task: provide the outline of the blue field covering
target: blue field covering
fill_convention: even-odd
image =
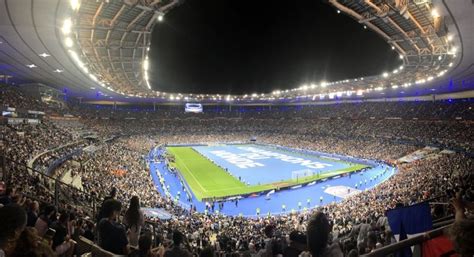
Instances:
[[[342,187],[346,190],[349,189],[353,192],[358,192],[369,189],[376,186],[389,178],[396,173],[396,169],[384,164],[379,164],[362,172],[355,173],[350,176],[335,177],[327,180],[293,189],[277,191],[269,197],[262,195],[240,199],[236,206],[235,201],[229,201],[225,202],[224,207],[220,212],[221,214],[235,216],[241,215],[247,217],[257,217],[257,209],[261,215],[276,215],[313,208],[334,202],[338,202],[345,199],[334,194],[328,193],[328,189]],[[151,176],[158,192],[163,195],[167,192],[182,206],[187,209],[192,205],[196,207],[197,211],[204,212],[206,203],[198,201],[191,193],[191,201],[188,201],[184,195],[185,182],[181,181],[178,175],[167,170],[166,163],[150,160],[149,164]],[[156,148],[151,151],[150,156],[155,156],[162,153],[162,150]],[[161,187],[158,174],[162,176],[165,182],[166,188]],[[284,210],[283,205],[286,207]]]
[[[204,156],[229,172],[235,177],[250,185],[268,184],[292,179],[292,172],[303,170],[310,170],[316,174],[323,174],[324,172],[335,171],[349,167],[351,163],[320,158],[315,155],[304,155],[294,152],[286,151],[275,148],[258,145],[218,145],[216,146],[193,146],[194,149]],[[277,154],[271,157],[271,153]]]

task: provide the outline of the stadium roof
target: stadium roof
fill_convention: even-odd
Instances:
[[[148,56],[152,28],[161,20],[166,18],[166,14],[182,2],[178,0],[128,0],[120,1],[98,0],[72,0],[68,1],[52,0],[33,1],[27,0],[0,0],[0,76],[16,83],[38,82],[58,88],[71,95],[90,99],[107,98],[163,102],[172,101],[217,101],[228,102],[271,101],[275,102],[308,101],[326,99],[363,97],[424,94],[470,90],[474,88],[474,25],[474,4],[469,0],[451,1],[413,0],[328,0],[328,4],[352,18],[366,28],[377,33],[399,53],[404,65],[392,71],[388,71],[377,76],[353,78],[334,82],[317,81],[292,89],[264,94],[256,92],[252,95],[217,95],[175,94],[153,91],[148,83]]]

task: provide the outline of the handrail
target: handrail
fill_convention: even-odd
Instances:
[[[95,204],[97,201],[96,197],[89,193],[74,187],[61,181],[57,178],[51,176],[42,172],[29,167],[25,164],[19,163],[4,156],[0,157],[4,160],[3,167],[4,165],[4,173],[7,173],[7,178],[12,176],[10,169],[9,164],[14,164],[18,167],[24,167],[29,174],[30,170],[33,174],[37,174],[49,180],[54,182],[54,191],[55,199],[59,194],[59,188],[65,188],[72,191],[69,191],[86,197],[92,200],[91,204],[91,208],[93,213],[91,214],[95,215]],[[58,207],[59,204],[56,200],[53,204]]]
[[[447,225],[427,232],[417,236],[397,242],[397,243],[386,246],[375,250],[367,254],[362,255],[362,257],[383,257],[408,247],[410,247],[421,243],[436,237],[443,235],[445,230],[452,225]]]

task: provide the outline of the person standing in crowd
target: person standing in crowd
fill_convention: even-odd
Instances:
[[[139,198],[137,196],[133,196],[130,201],[130,205],[125,214],[125,218],[124,222],[128,229],[128,239],[131,246],[137,247],[142,226],[144,225],[144,215],[140,208]]]
[[[27,217],[26,213],[23,208],[15,204],[13,204],[0,208],[0,257],[4,257],[8,256],[12,253],[16,246],[17,241],[25,228],[27,223]]]
[[[462,257],[474,256],[474,220],[471,218],[467,218],[465,214],[466,209],[470,211],[474,211],[474,203],[462,200],[461,196],[458,192],[455,198],[451,200],[451,204],[455,210],[455,221],[453,225],[448,229],[447,233],[450,239],[453,243],[454,250]]]
[[[106,250],[111,252],[115,254],[123,255],[129,253],[128,242],[126,231],[123,225],[116,221],[120,213],[122,206],[120,202],[114,199],[110,199],[103,202],[102,209],[104,216],[98,224],[98,236],[99,246]]]
[[[55,217],[56,213],[55,207],[51,206],[46,206],[44,210],[40,215],[38,219],[36,220],[35,227],[38,232],[38,234],[40,237],[44,236],[49,227],[53,221]]]
[[[56,232],[53,237],[53,243],[52,248],[58,256],[72,256],[74,249],[75,244],[71,237],[69,232],[68,225],[70,218],[70,213],[64,212],[60,214],[58,221],[54,222],[51,226]]]
[[[183,234],[177,230],[173,232],[173,245],[171,249],[166,250],[164,257],[190,257],[192,256],[191,251],[189,244],[184,240],[186,240]],[[183,242],[187,249],[183,249],[182,246]]]
[[[112,188],[109,195],[104,197],[104,199],[97,215],[97,222],[99,222],[104,218],[106,217],[103,212],[103,206],[106,201],[112,199],[116,199],[117,191],[118,190],[114,187],[112,187]]]
[[[27,210],[27,215],[28,219],[27,224],[28,227],[34,227],[38,218],[39,212],[39,202],[37,201],[32,201],[29,205],[28,212]]]
[[[343,257],[343,254],[338,244],[336,243],[329,244],[330,238],[331,227],[327,218],[325,214],[321,212],[316,212],[312,217],[309,222],[307,226],[307,245],[312,257]]]

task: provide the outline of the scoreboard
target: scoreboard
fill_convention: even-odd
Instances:
[[[203,111],[203,109],[202,104],[198,103],[186,103],[185,106],[185,112],[188,113],[202,113]]]

